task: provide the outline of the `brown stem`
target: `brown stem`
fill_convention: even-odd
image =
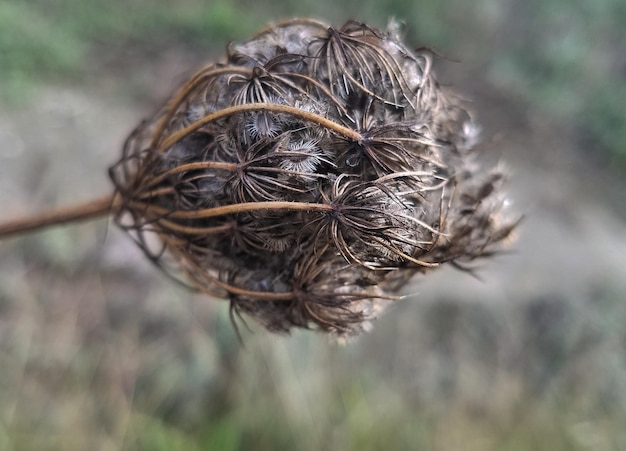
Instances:
[[[266,292],[247,290],[223,282],[216,278],[212,278],[212,282],[221,288],[232,294],[241,295],[263,300],[278,301],[291,301],[294,297],[294,291],[286,292]]]
[[[84,203],[62,208],[41,214],[16,219],[0,224],[0,239],[6,238],[15,235],[29,232],[51,226],[93,219],[111,214],[114,208],[115,196],[108,195]]]
[[[285,201],[263,201],[261,202],[248,202],[196,210],[178,210],[172,211],[161,207],[140,202],[131,202],[130,205],[139,211],[144,210],[170,218],[185,219],[194,219],[207,218],[256,211],[274,211],[278,210],[293,211],[312,211],[325,213],[329,213],[333,211],[333,206],[321,203],[308,203]]]
[[[246,75],[252,73],[251,69],[230,66],[224,67],[214,67],[214,65],[209,65],[196,73],[175,96],[168,107],[168,110],[159,123],[152,142],[152,147],[155,147],[163,134],[166,126],[169,121],[183,102],[190,94],[193,90],[197,88],[200,82],[208,78],[225,74],[238,73]]]
[[[361,140],[362,136],[359,132],[332,121],[324,117],[292,106],[280,104],[262,103],[253,103],[228,107],[214,113],[209,114],[201,119],[193,123],[187,127],[172,134],[160,144],[159,149],[162,150],[167,149],[189,134],[194,132],[206,124],[224,118],[237,114],[248,112],[254,112],[267,111],[267,112],[288,114],[306,121],[316,123],[346,138],[356,142]]]
[[[203,236],[228,232],[233,230],[233,224],[226,224],[217,226],[209,227],[198,227],[186,226],[175,223],[166,219],[161,218],[159,221],[159,225],[165,230],[171,230],[176,232],[180,232],[184,233],[188,235],[203,235]]]
[[[158,176],[151,180],[147,187],[155,186],[168,177],[181,172],[205,169],[211,169],[224,170],[234,172],[238,170],[238,165],[233,163],[207,161],[203,162],[198,162],[182,164]]]

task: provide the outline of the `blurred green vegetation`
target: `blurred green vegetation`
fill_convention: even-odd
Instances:
[[[243,328],[243,345],[238,344],[224,304],[190,297],[188,292],[153,274],[143,277],[116,271],[82,272],[69,262],[60,262],[41,274],[31,268],[14,286],[0,285],[0,301],[9,299],[9,290],[30,293],[11,305],[4,305],[0,319],[0,447],[3,451],[99,449],[121,451],[227,451],[295,449],[304,451],[446,450],[489,451],[618,451],[626,445],[624,387],[626,328],[626,306],[620,294],[604,286],[584,306],[557,297],[540,297],[518,307],[481,305],[468,300],[434,299],[432,303],[416,304],[397,321],[377,320],[375,332],[345,346],[330,345],[317,335],[301,331],[288,338],[272,336],[252,324],[252,331]],[[138,287],[146,287],[142,298],[137,298]]]
[[[254,21],[241,13],[241,9],[227,1],[203,2],[196,0],[182,0],[174,6],[167,0],[153,1],[141,0],[137,1],[59,0],[51,1],[41,0],[9,1],[0,2],[0,98],[13,103],[31,100],[34,88],[46,83],[89,78],[88,63],[98,58],[98,52],[105,50],[109,46],[119,50],[129,46],[141,47],[149,52],[164,47],[182,45],[212,47],[216,41],[223,45],[227,40],[243,36],[254,28]]]
[[[502,80],[515,94],[519,94],[536,108],[549,113],[570,124],[584,142],[584,146],[592,154],[599,150],[607,154],[608,159],[626,169],[626,103],[622,100],[626,98],[626,34],[623,29],[626,22],[626,2],[618,0],[600,0],[596,2],[549,0],[535,0],[517,4],[514,20],[509,22],[513,39],[498,47],[498,56],[493,68],[495,78]]]
[[[521,99],[571,126],[591,150],[605,156],[603,160],[626,167],[626,95],[626,34],[623,30],[626,19],[626,3],[621,0],[601,0],[590,2],[583,0],[532,0],[527,2],[484,0],[469,3],[458,0],[425,0],[421,1],[391,0],[386,2],[349,0],[340,4],[326,0],[315,2],[280,0],[269,2],[214,0],[179,0],[174,4],[167,0],[102,1],[94,0],[4,0],[0,5],[0,100],[14,104],[29,100],[38,86],[54,81],[58,83],[79,80],[90,84],[90,68],[98,72],[102,68],[90,64],[104,51],[122,53],[123,49],[140,48],[149,56],[168,48],[182,48],[200,51],[222,49],[227,42],[244,38],[268,21],[285,17],[312,15],[338,24],[351,17],[383,25],[390,16],[406,22],[410,41],[436,48],[444,54],[471,66],[482,66],[483,75]]]

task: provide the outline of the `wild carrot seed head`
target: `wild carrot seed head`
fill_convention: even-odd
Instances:
[[[198,71],[154,116],[140,125],[127,140],[121,159],[110,171],[123,205],[116,217],[118,224],[129,231],[150,259],[204,292],[230,300],[233,312],[249,314],[274,332],[288,332],[292,327],[312,328],[340,335],[359,334],[393,297],[392,291],[416,275],[448,262],[460,263],[493,254],[515,226],[501,212],[503,204],[502,173],[478,166],[472,153],[477,128],[464,108],[438,85],[431,70],[431,56],[426,51],[413,51],[403,43],[394,22],[385,31],[351,20],[338,29],[305,18],[270,25],[246,43],[230,46],[225,60]]]

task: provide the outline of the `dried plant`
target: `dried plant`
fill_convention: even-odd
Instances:
[[[116,194],[90,204],[83,217],[112,212],[118,225],[129,232],[150,259],[175,277],[212,296],[229,299],[233,314],[249,314],[273,332],[286,332],[295,327],[312,328],[340,335],[358,334],[390,302],[399,298],[391,294],[417,273],[424,273],[447,262],[458,265],[493,254],[515,226],[503,216],[502,174],[494,169],[481,169],[472,153],[477,129],[467,111],[438,85],[431,71],[431,54],[426,50],[414,51],[404,45],[395,22],[383,31],[352,20],[338,29],[313,20],[299,19],[271,25],[243,44],[229,46],[225,61],[202,68],[152,117],[136,128],[124,145],[121,159],[109,170]],[[75,210],[69,210],[49,222],[76,219]]]

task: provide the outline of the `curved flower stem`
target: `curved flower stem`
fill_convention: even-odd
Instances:
[[[265,103],[253,103],[228,107],[208,115],[177,132],[173,133],[159,145],[159,150],[164,150],[175,144],[189,134],[194,132],[206,124],[237,114],[248,112],[254,112],[267,111],[267,112],[288,114],[306,121],[316,123],[350,140],[357,142],[362,140],[362,136],[359,132],[332,121],[324,117],[292,106],[279,104]]]
[[[285,292],[265,292],[248,290],[231,285],[216,278],[211,278],[213,283],[231,294],[247,296],[253,299],[272,301],[293,301],[295,294],[293,291]]]
[[[170,210],[143,202],[130,202],[130,207],[136,207],[138,211],[146,211],[169,218],[186,219],[194,219],[207,218],[254,211],[274,211],[278,210],[287,211],[312,211],[326,213],[330,213],[335,208],[331,205],[320,203],[309,203],[285,201],[263,201],[261,202],[247,202],[197,210]]]
[[[216,67],[212,64],[197,72],[179,91],[170,102],[167,108],[167,112],[159,122],[152,142],[152,147],[156,147],[157,143],[161,138],[167,124],[180,106],[184,101],[202,81],[212,77],[228,74],[241,74],[246,75],[251,74],[252,70],[233,66],[221,67]]]
[[[74,222],[89,220],[104,216],[110,215],[114,210],[117,203],[116,196],[112,195],[108,195],[84,203],[57,209],[45,213],[16,219],[0,224],[0,239],[8,238],[14,235],[35,231],[46,227]]]
[[[204,236],[228,232],[233,230],[233,224],[225,224],[217,226],[207,227],[197,227],[187,226],[181,225],[171,221],[164,219],[159,219],[159,224],[163,229],[165,231],[171,231],[183,233],[190,235],[200,235]]]
[[[116,195],[108,195],[84,203],[57,209],[45,213],[16,219],[0,224],[0,240],[16,235],[34,231],[52,226],[94,219],[116,213],[121,206],[121,199]],[[141,202],[131,202],[137,207],[169,218],[188,219],[206,218],[255,211],[285,210],[294,211],[313,211],[327,213],[332,212],[333,206],[326,204],[293,202],[281,201],[269,201],[267,202],[253,202],[229,205],[199,210],[185,211],[170,211],[160,207]]]
[[[167,171],[155,177],[147,184],[146,189],[157,185],[169,176],[174,175],[181,172],[208,169],[224,170],[234,172],[239,168],[238,164],[222,162],[205,161],[203,162],[198,162],[182,164]]]

